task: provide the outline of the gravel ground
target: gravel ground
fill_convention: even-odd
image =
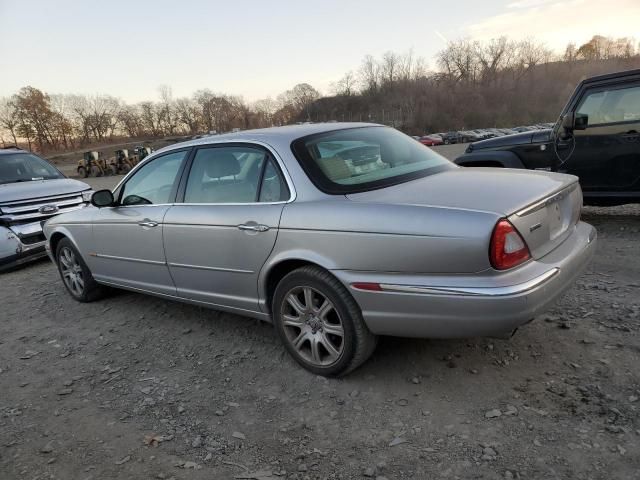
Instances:
[[[79,304],[68,297],[53,265],[45,260],[0,276],[0,479],[118,479],[122,478],[201,479],[495,478],[640,479],[640,374],[637,369],[640,355],[640,206],[607,209],[585,208],[584,218],[599,229],[598,252],[593,264],[551,312],[524,327],[510,341],[479,338],[451,341],[383,338],[370,361],[344,379],[327,379],[307,373],[285,354],[271,326],[251,319],[122,291],[94,304]]]

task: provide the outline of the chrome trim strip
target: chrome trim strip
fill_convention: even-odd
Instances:
[[[68,205],[75,205],[79,203],[83,203],[82,196],[75,196],[68,199],[60,201],[55,201],[57,200],[39,202],[28,205],[19,206],[15,207],[2,207],[3,213],[12,214],[31,211],[35,210],[36,211],[43,206],[54,205],[59,208]]]
[[[46,213],[44,214],[39,212],[24,214],[2,216],[3,219],[9,222],[21,221],[25,220],[36,219],[46,220],[51,217],[78,210],[85,208],[85,203],[80,203],[74,206],[61,208],[54,213]]]
[[[204,270],[216,271],[237,273],[250,274],[254,273],[254,271],[250,270],[237,269],[218,267],[213,267],[207,266],[186,264],[176,263],[169,263],[168,265],[171,267],[186,268]]]
[[[517,216],[522,217],[528,215],[537,211],[556,201],[560,200],[565,197],[572,193],[578,186],[577,181],[569,186],[563,189],[556,193],[549,196],[544,199],[529,206],[515,213]]]
[[[111,259],[113,260],[128,261],[136,263],[140,263],[156,265],[166,265],[166,262],[162,261],[158,261],[142,259],[138,259],[134,258],[117,256],[102,254],[95,253],[90,255],[98,258]]]
[[[54,202],[60,199],[68,199],[77,197],[81,198],[83,193],[89,191],[90,189],[72,193],[63,194],[19,200],[7,201],[0,203],[0,207],[6,206],[9,207],[12,205],[27,205],[46,204]]]
[[[526,282],[514,285],[502,287],[457,287],[435,286],[398,285],[392,284],[380,284],[381,289],[386,292],[401,293],[436,295],[471,296],[488,297],[504,296],[521,294],[531,290],[541,285],[560,272],[560,269],[556,267]],[[364,291],[372,291],[370,290],[356,289]]]

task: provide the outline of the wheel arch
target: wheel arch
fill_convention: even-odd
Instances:
[[[56,230],[49,234],[48,240],[51,251],[51,256],[55,259],[57,247],[60,241],[64,238],[69,239],[76,249],[81,252],[76,242],[70,232],[63,227],[56,227]]]
[[[271,312],[273,295],[278,284],[287,274],[299,268],[306,266],[315,266],[327,271],[331,271],[332,263],[328,259],[322,258],[316,255],[307,255],[301,253],[285,257],[283,256],[274,258],[263,267],[259,279],[259,292],[261,303],[266,311],[270,316]]]

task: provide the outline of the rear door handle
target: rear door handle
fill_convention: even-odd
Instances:
[[[138,225],[142,227],[154,227],[158,226],[158,223],[154,221],[151,221],[147,219],[144,220],[138,223]]]
[[[259,224],[241,224],[237,227],[241,230],[246,231],[265,232],[269,230],[269,228],[267,225]]]

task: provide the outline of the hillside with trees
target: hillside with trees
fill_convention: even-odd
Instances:
[[[348,72],[332,86],[332,95],[323,97],[310,83],[299,84],[278,96],[248,103],[241,98],[205,89],[197,91],[190,97],[174,98],[170,86],[161,86],[158,90],[158,100],[129,104],[109,95],[83,95],[46,93],[32,86],[26,86],[12,96],[0,99],[0,145],[20,144],[41,152],[74,150],[97,144],[105,145],[126,139],[155,138],[229,131],[308,121],[369,121],[387,124],[413,134],[454,129],[513,126],[554,120],[576,84],[587,76],[640,67],[640,47],[628,38],[617,39],[596,36],[580,47],[570,43],[561,55],[532,40],[513,41],[504,37],[485,42],[463,39],[451,42],[436,55],[436,69],[428,70],[426,62],[411,51],[403,54],[388,52],[378,59],[367,55],[357,70]]]

